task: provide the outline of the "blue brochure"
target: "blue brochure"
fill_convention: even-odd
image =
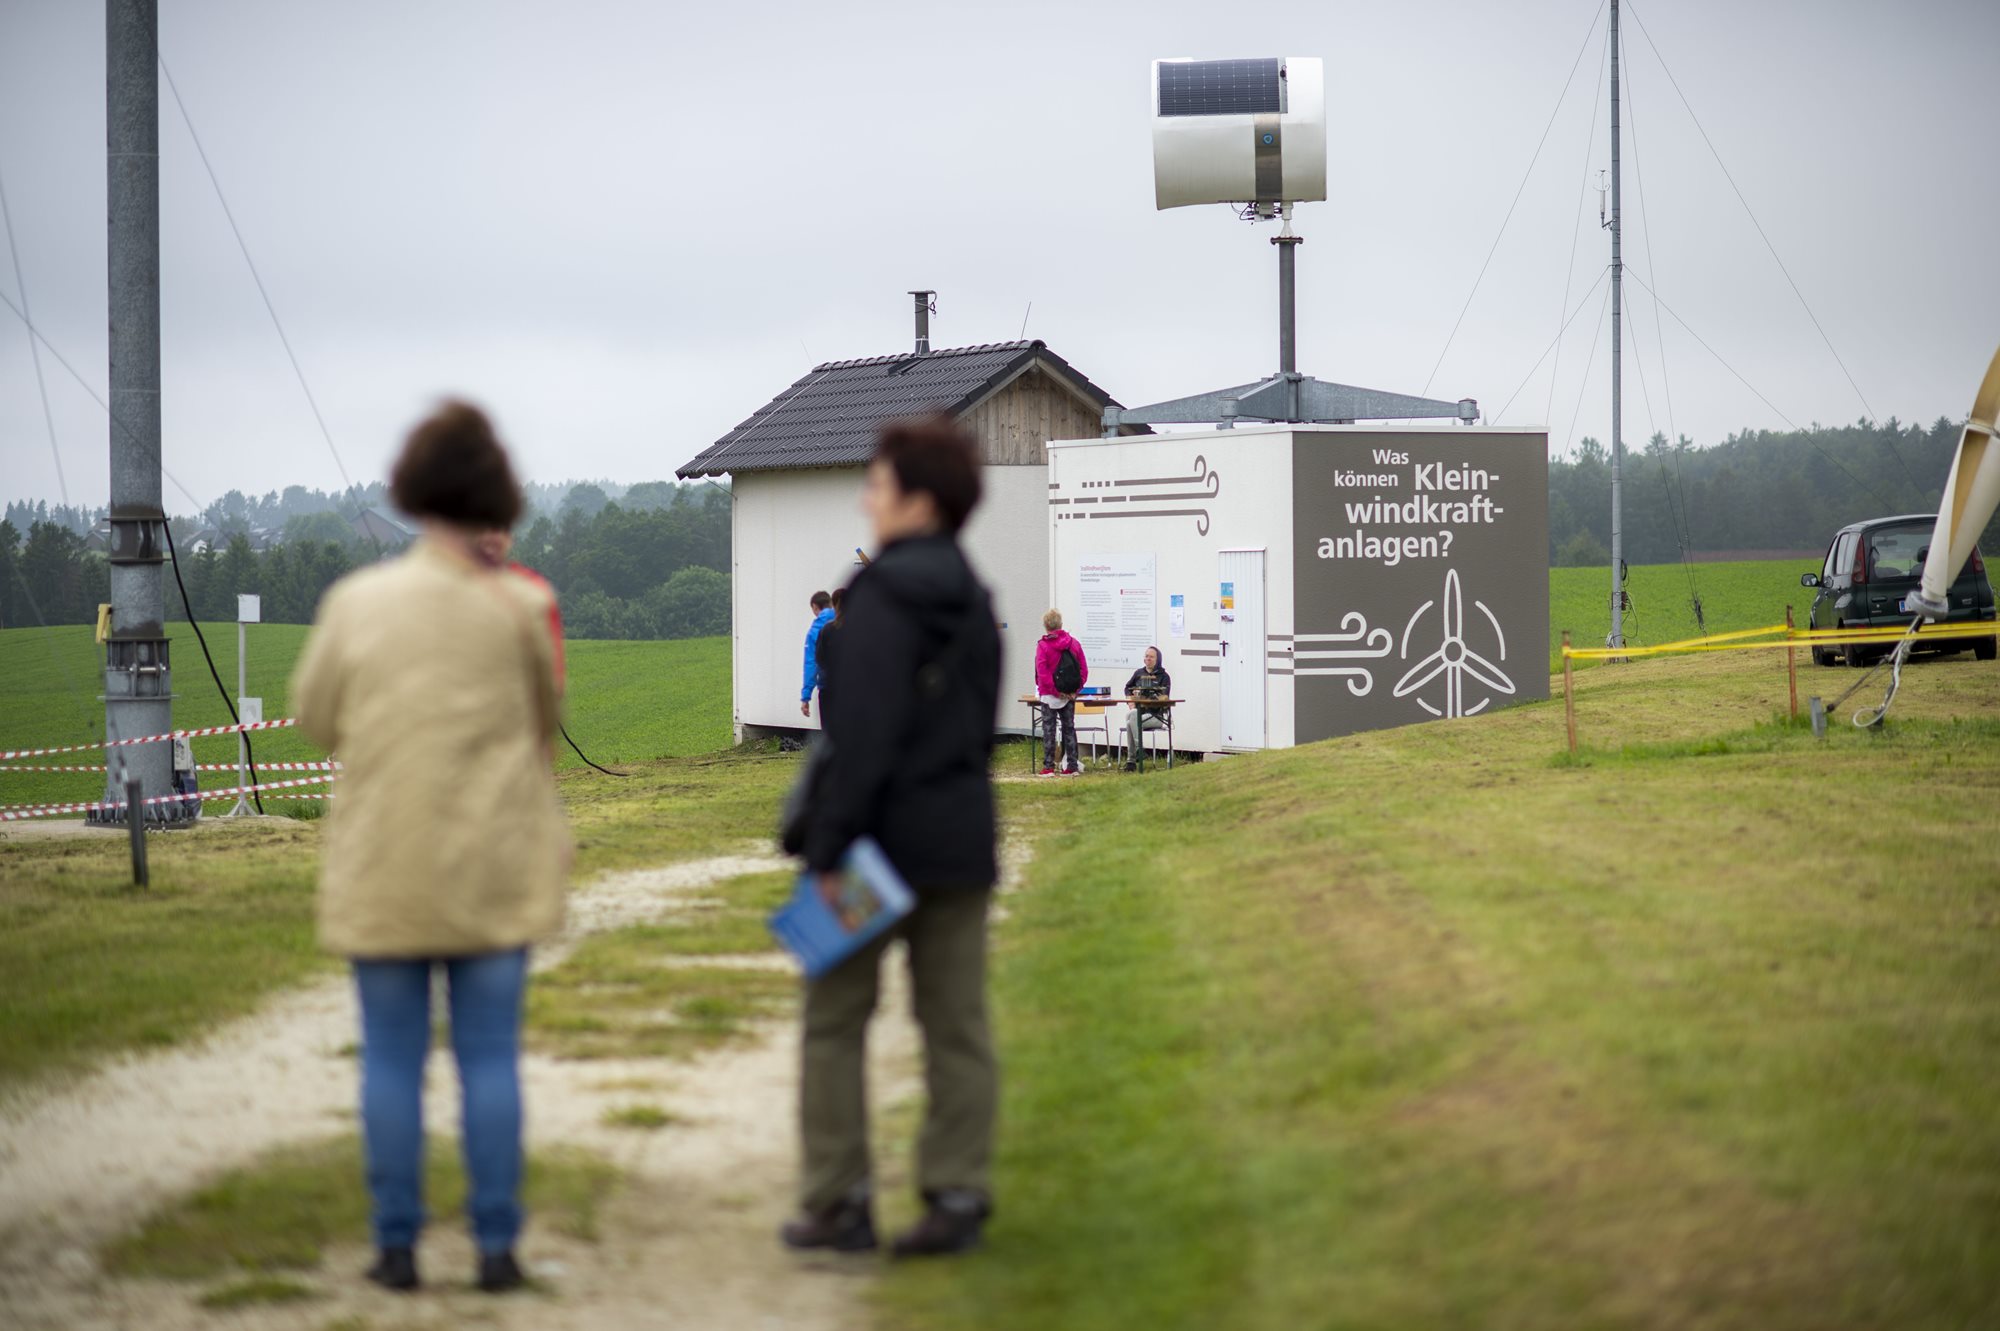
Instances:
[[[815,874],[801,873],[791,900],[769,918],[769,928],[778,941],[798,958],[808,979],[816,979],[894,925],[914,908],[914,895],[872,838],[861,838],[848,849],[838,870],[840,885],[837,904],[830,905],[820,893]]]

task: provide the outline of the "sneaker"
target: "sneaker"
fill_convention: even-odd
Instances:
[[[843,1199],[817,1212],[808,1212],[785,1224],[780,1231],[780,1239],[786,1247],[795,1251],[830,1250],[837,1252],[860,1252],[874,1250],[878,1245],[871,1209],[866,1201]]]
[[[1067,776],[1080,776],[1083,774],[1081,768],[1076,766],[1072,766],[1063,770],[1062,775]]]
[[[481,1255],[475,1284],[480,1291],[491,1294],[505,1293],[522,1287],[526,1282],[526,1277],[510,1249],[499,1253]]]
[[[950,1255],[974,1249],[982,1243],[984,1223],[991,1213],[990,1203],[980,1194],[962,1190],[945,1190],[926,1194],[926,1213],[915,1225],[895,1238],[892,1251],[897,1258]]]
[[[1055,769],[1050,766],[1044,766],[1040,771],[1039,775],[1042,777],[1052,777],[1056,775]]]
[[[1135,761],[1126,761],[1123,765],[1124,772],[1134,772],[1138,769]]]
[[[402,1293],[413,1292],[419,1288],[420,1281],[414,1258],[414,1250],[410,1247],[386,1247],[378,1250],[377,1262],[366,1272],[366,1278],[387,1290]]]

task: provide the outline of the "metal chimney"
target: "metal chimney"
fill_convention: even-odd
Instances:
[[[914,297],[915,338],[915,355],[928,355],[931,350],[929,328],[930,317],[936,312],[935,290],[916,290],[909,293]]]

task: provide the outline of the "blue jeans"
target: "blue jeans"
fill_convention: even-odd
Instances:
[[[463,1102],[461,1135],[468,1186],[467,1212],[479,1251],[491,1255],[511,1249],[521,1228],[522,1112],[518,1073],[519,1031],[527,967],[527,949],[518,950],[442,960],[354,960],[353,966],[360,1002],[363,1041],[361,1106],[373,1231],[378,1247],[412,1247],[426,1219],[423,1202],[424,1160],[423,1081],[431,1031],[430,998],[432,967],[443,966],[448,978],[452,1046],[459,1069]]]

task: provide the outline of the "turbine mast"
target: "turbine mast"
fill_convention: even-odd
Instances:
[[[1611,545],[1611,616],[1607,647],[1624,647],[1622,626],[1624,603],[1624,564],[1622,546],[1622,275],[1620,77],[1620,0],[1609,0],[1610,137],[1611,329]]]

